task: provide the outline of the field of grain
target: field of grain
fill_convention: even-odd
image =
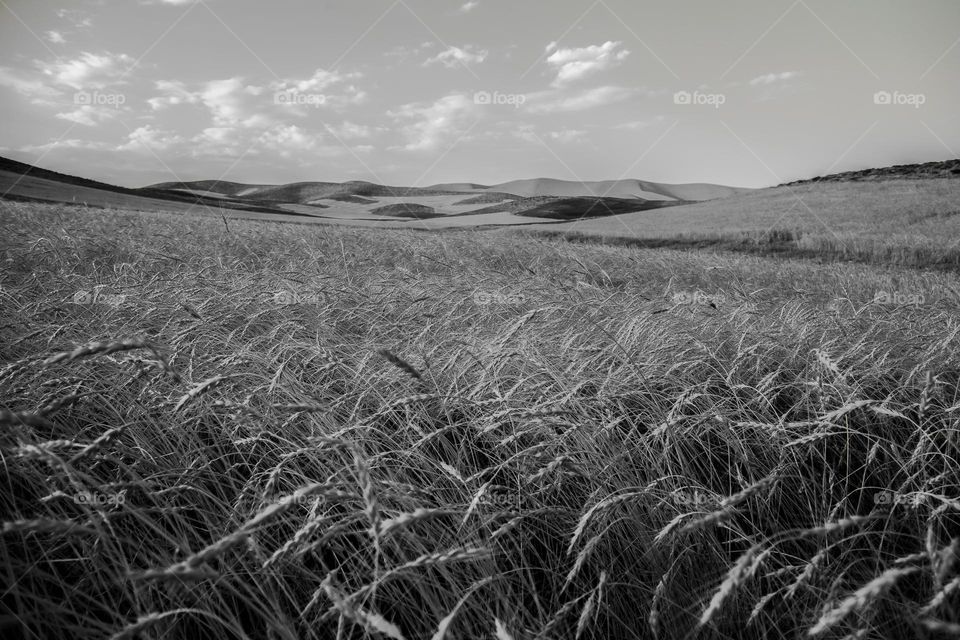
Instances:
[[[960,282],[954,272],[623,247],[522,236],[511,230],[438,232],[288,224],[0,202],[0,399],[3,567],[0,632],[4,637],[139,638],[607,638],[950,637],[960,633],[960,396]]]
[[[874,263],[955,269],[960,265],[960,179],[892,179],[881,182],[830,182],[777,187],[717,200],[603,218],[588,219],[541,227],[552,233],[573,234],[612,243],[639,246],[715,246],[764,254],[774,252],[810,257],[836,258]]]

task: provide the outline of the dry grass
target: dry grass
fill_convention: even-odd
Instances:
[[[555,225],[536,225],[528,228],[549,236],[567,234],[576,239],[627,246],[689,248],[710,247],[759,255],[776,254],[825,260],[839,260],[956,270],[960,265],[960,180],[953,178],[925,180],[901,179],[872,182],[842,182],[783,186],[724,199],[607,218],[598,218]]]
[[[570,244],[475,231],[444,234],[309,227],[220,220],[4,204],[0,210],[3,321],[0,325],[0,420],[4,637],[143,638],[513,638],[944,637],[960,628],[960,501],[957,278],[949,273],[807,262]],[[920,305],[873,303],[880,290],[924,297]],[[124,297],[119,304],[73,303],[80,290]]]

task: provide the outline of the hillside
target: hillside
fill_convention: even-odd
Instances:
[[[936,265],[948,268],[960,267],[960,179],[890,179],[879,181],[825,181],[778,187],[715,201],[683,204],[659,210],[628,213],[616,217],[530,227],[554,234],[574,234],[585,239],[653,247],[699,248],[710,247],[762,253],[773,252],[818,259],[833,258],[916,265]]]
[[[412,203],[399,203],[382,206],[372,209],[370,213],[376,215],[423,219],[441,216],[444,214],[438,214],[433,207]]]
[[[204,190],[213,190],[242,199],[253,199],[270,202],[299,203],[307,203],[313,200],[328,199],[348,201],[349,197],[404,197],[450,195],[459,195],[464,192],[449,189],[406,187],[382,185],[365,181],[350,181],[342,183],[309,181],[277,185],[263,185],[197,181],[193,182],[163,183],[152,185],[148,188],[178,189],[191,191]]]
[[[879,181],[895,179],[924,179],[955,178],[960,177],[960,158],[952,160],[912,164],[897,165],[879,168],[871,168],[855,171],[845,172],[790,182],[781,186],[790,186],[824,182],[846,182]]]
[[[145,188],[127,188],[44,169],[0,156],[0,199],[34,202],[64,202],[96,207],[111,207],[149,210],[182,211],[219,210],[225,208],[257,213],[296,215],[255,199],[241,200],[207,196],[199,192],[180,191],[157,186]]]
[[[700,201],[728,197],[753,190],[701,183],[681,184],[665,184],[636,180],[625,180],[586,182],[580,182],[541,178],[529,180],[518,180],[491,186],[486,190],[512,194],[525,197],[539,196],[580,197],[586,196],[624,198],[639,198],[650,200]]]
[[[463,192],[480,191],[490,189],[489,185],[485,185],[473,183],[460,182],[458,183],[444,183],[432,185],[425,188],[432,190],[437,190],[459,192]]]
[[[562,220],[578,220],[586,218],[605,217],[659,208],[677,204],[673,202],[657,201],[650,201],[638,199],[578,197],[561,198],[531,207],[515,214],[524,217],[532,217]]]

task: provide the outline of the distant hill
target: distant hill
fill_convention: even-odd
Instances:
[[[845,172],[790,182],[780,186],[789,186],[822,182],[846,182],[877,181],[895,179],[922,179],[955,178],[960,177],[960,159],[914,164],[907,164]]]
[[[158,186],[145,188],[127,188],[44,169],[0,156],[0,191],[5,199],[23,201],[76,203],[99,207],[112,207],[151,210],[161,209],[187,211],[197,207],[215,210],[228,208],[260,213],[296,215],[257,200],[240,201],[221,197],[211,197],[198,192],[170,190]]]
[[[475,205],[496,203],[500,203],[509,200],[516,200],[521,199],[521,196],[496,192],[487,192],[457,202],[458,205]]]
[[[505,202],[500,201],[490,206],[461,215],[473,215],[497,213],[509,213],[523,217],[532,217],[556,220],[572,220],[585,218],[602,217],[649,210],[683,203],[672,201],[616,198],[533,196],[525,198],[518,198]]]
[[[432,190],[438,190],[460,192],[480,191],[489,189],[490,186],[473,183],[444,183],[433,185],[425,188]]]
[[[449,183],[433,185],[425,188],[389,186],[363,181],[351,181],[342,183],[320,182],[300,182],[281,185],[242,185],[230,182],[202,181],[176,183],[168,182],[152,185],[148,188],[183,190],[194,192],[216,192],[238,198],[253,198],[264,202],[305,203],[322,199],[342,200],[351,196],[371,198],[384,197],[421,197],[463,194],[493,194],[520,197],[552,196],[557,197],[609,197],[613,198],[694,202],[728,197],[753,190],[705,183],[669,184],[635,180],[580,182],[543,178],[528,180],[518,180],[490,186],[473,183]]]
[[[520,216],[561,220],[573,220],[587,218],[610,216],[641,211],[679,204],[674,202],[662,201],[648,201],[637,199],[579,197],[561,198],[532,207],[515,214]]]
[[[42,169],[0,157],[0,191],[7,199],[80,203],[91,206],[190,211],[197,207],[216,212],[225,209],[348,221],[382,221],[384,217],[415,219],[457,217],[457,224],[470,225],[469,216],[475,216],[478,224],[496,214],[497,224],[512,224],[522,217],[525,223],[532,218],[558,221],[610,216],[653,209],[663,206],[721,198],[752,191],[709,184],[665,184],[636,180],[579,182],[551,179],[519,180],[492,186],[469,182],[436,184],[428,187],[398,187],[357,180],[344,182],[304,181],[285,184],[251,184],[221,180],[171,181],[136,189],[125,188]]]
[[[436,217],[442,217],[444,214],[438,214],[433,207],[411,203],[400,203],[382,206],[372,209],[369,213],[377,215],[403,217],[420,219]]]
[[[448,195],[459,195],[460,191],[445,189],[389,186],[363,181],[350,181],[342,183],[324,182],[299,182],[280,185],[241,184],[229,182],[205,181],[168,182],[151,185],[147,188],[189,191],[214,191],[242,199],[254,199],[267,202],[284,203],[308,203],[315,200],[325,199],[342,200],[351,197],[406,197]]]
[[[539,196],[641,198],[647,200],[700,201],[728,197],[752,190],[705,183],[677,184],[665,184],[631,179],[627,180],[584,182],[567,181],[545,178],[528,180],[518,180],[491,186],[488,191],[507,193],[527,197]]]

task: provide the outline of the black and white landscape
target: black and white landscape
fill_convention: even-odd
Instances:
[[[523,1],[494,0],[0,0],[0,495],[0,638],[425,639],[960,638],[960,4],[951,0]]]

